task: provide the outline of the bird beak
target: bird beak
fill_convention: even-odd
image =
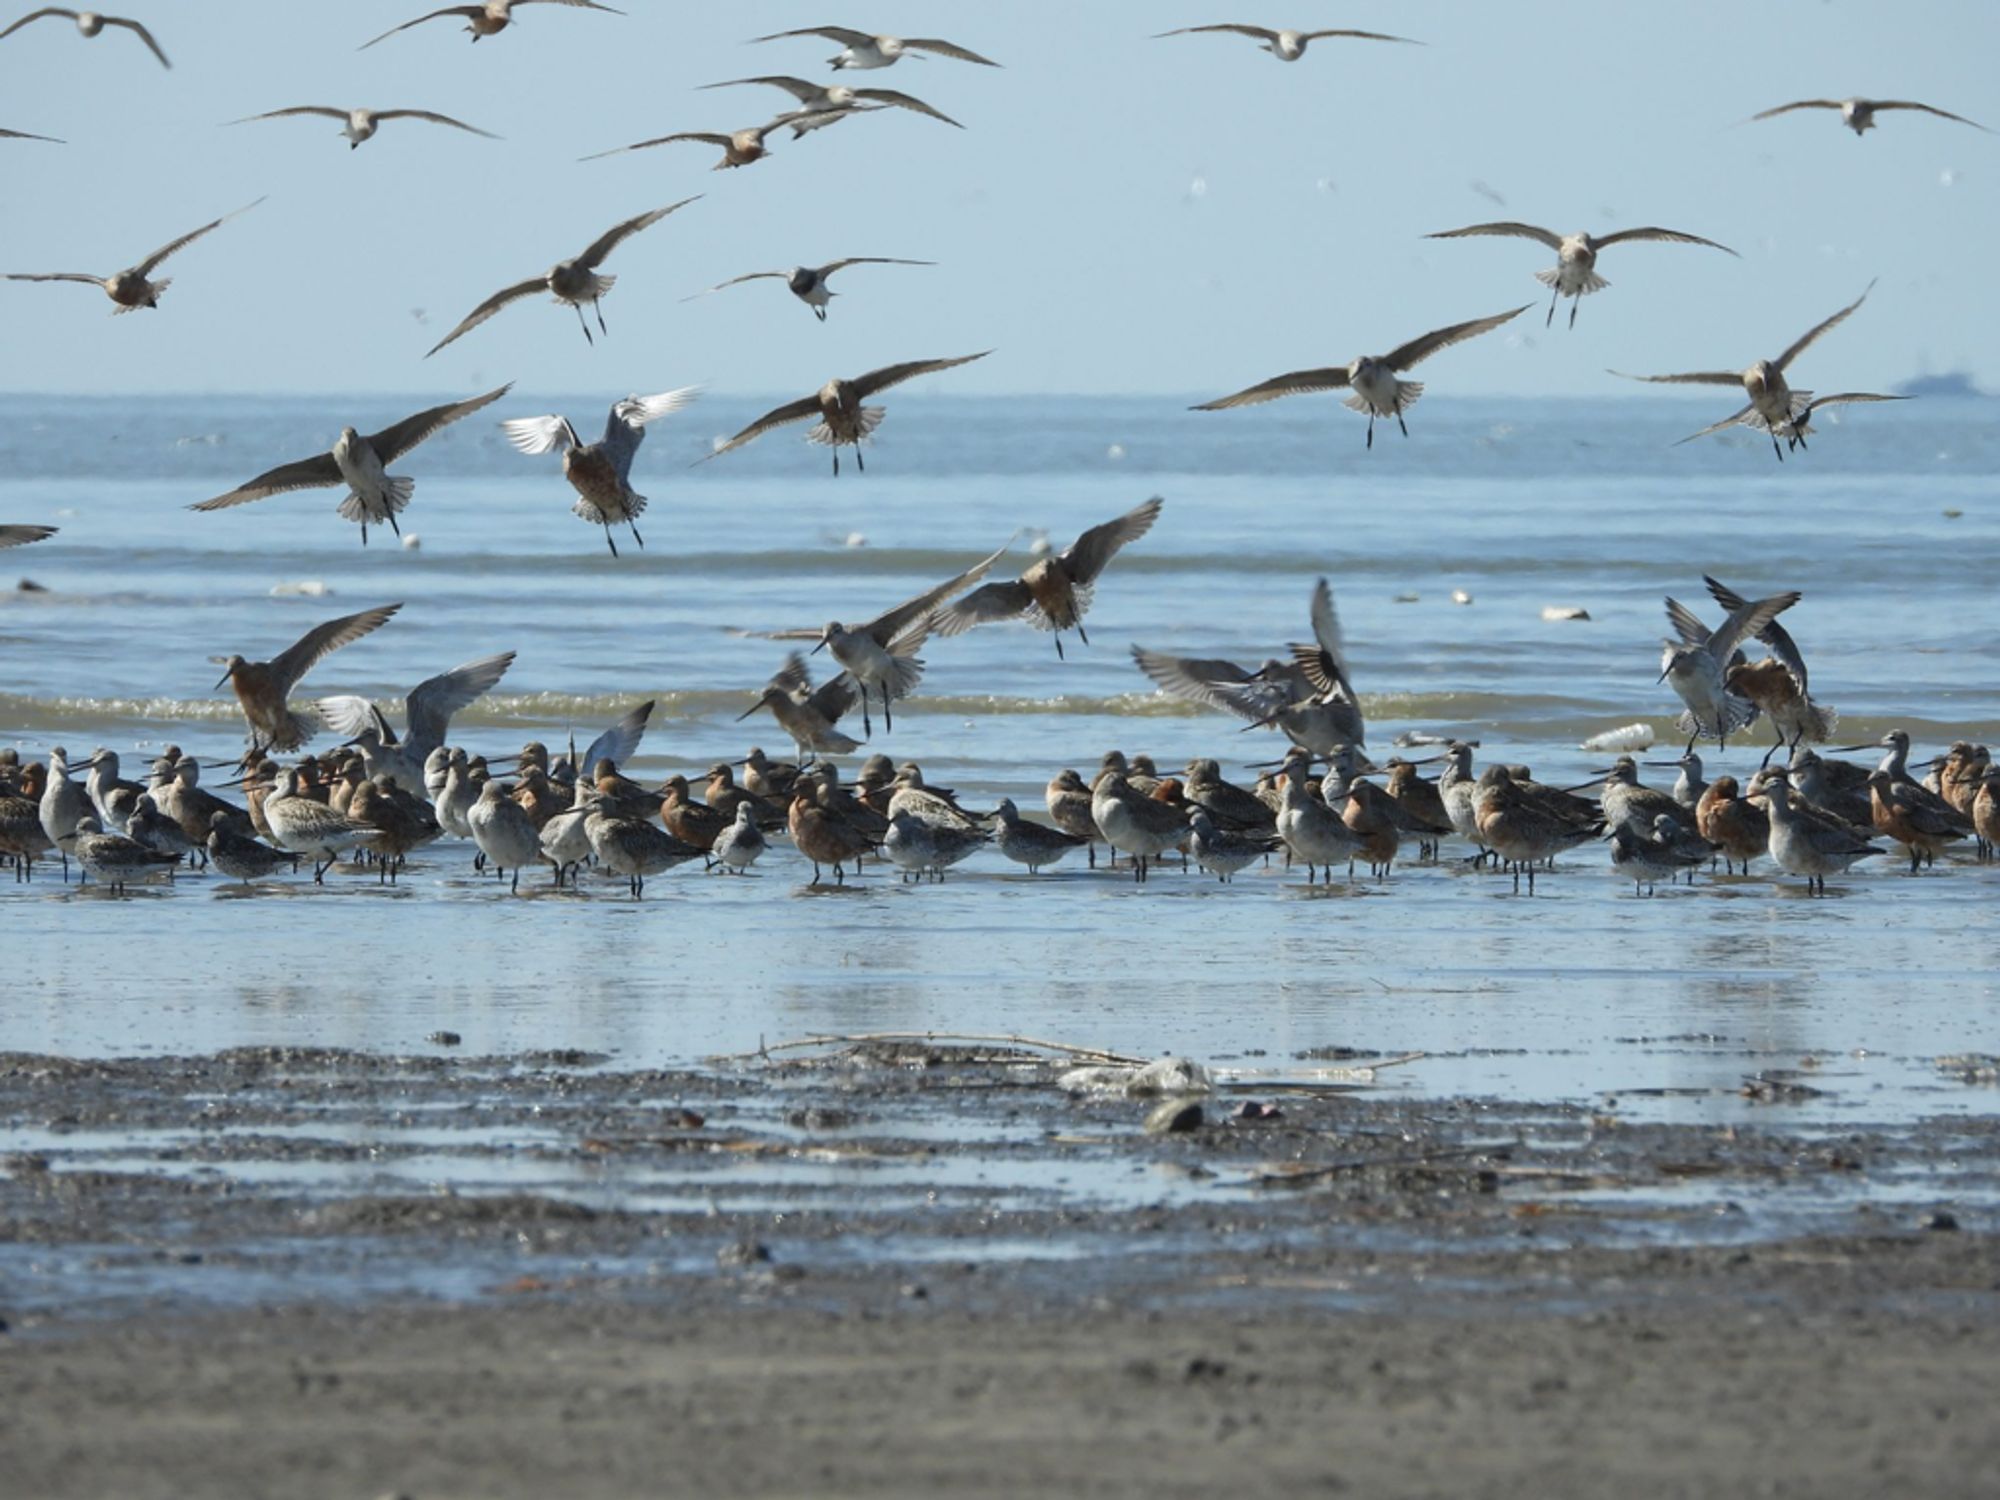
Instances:
[[[1669,674],[1671,667],[1663,668],[1655,682],[1664,682]]]
[[[1861,744],[1842,747],[1830,747],[1821,753],[1840,755],[1862,753],[1883,747],[1879,742],[1866,742]]]
[[[828,638],[824,636],[811,649],[807,654],[810,655],[816,654],[828,644]]]
[[[230,673],[226,671],[222,677],[214,686],[213,691],[218,690],[230,681]]]
[[[758,703],[754,704],[743,713],[737,716],[736,722],[741,722],[764,706],[761,698]],[[738,765],[747,764],[748,758],[732,763]]]
[[[1658,768],[1678,768],[1683,764],[1680,760],[1668,762],[1647,761],[1640,763],[1644,766]]]
[[[1413,766],[1420,766],[1430,764],[1446,758],[1443,754],[1412,760],[1405,760],[1405,764]]]
[[[1600,785],[1602,777],[1585,783],[1570,787],[1559,789],[1566,794],[1576,794],[1588,791]]]

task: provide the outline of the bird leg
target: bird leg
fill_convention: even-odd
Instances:
[[[1771,431],[1771,436],[1774,452],[1781,463],[1785,460],[1783,451],[1779,446],[1777,433],[1774,427]]]
[[[611,554],[615,559],[618,554],[608,521],[604,525],[604,536]]]
[[[1395,413],[1398,424],[1403,436],[1407,438],[1408,434],[1406,425],[1403,418],[1400,405]]]
[[[893,731],[893,720],[891,704],[891,696],[886,685],[880,685],[877,690],[884,710],[885,722],[885,733]]]
[[[1365,449],[1372,450],[1372,439],[1375,416],[1372,409],[1368,418],[1367,435],[1365,445]]]
[[[392,509],[387,518],[393,534],[400,538],[400,528]]]
[[[600,328],[600,332],[608,336],[608,329],[602,316],[601,307],[601,301],[593,297],[592,306]]]
[[[584,317],[582,306],[578,303],[573,305],[577,312],[580,326],[586,337],[587,343],[594,345],[594,337],[590,335],[587,322]]]
[[[644,545],[642,536],[637,531],[636,524],[628,520],[628,526],[632,533],[634,539],[638,546],[643,549]]]
[[[838,452],[838,448],[836,445],[832,451],[832,466],[834,477],[838,477],[840,469]]]
[[[827,318],[827,313],[824,308],[814,307],[812,310],[817,320],[824,322]]]
[[[1076,626],[1077,632],[1082,643],[1087,646],[1089,645],[1087,633],[1080,620],[1079,620]]]
[[[1056,649],[1058,653],[1059,660],[1065,659],[1060,635],[1060,632],[1055,632],[1053,636]]]
[[[1552,327],[1553,316],[1560,293],[1559,287],[1552,291],[1551,301],[1545,321],[1545,328]]]
[[[1580,308],[1581,300],[1580,296],[1574,300],[1568,323],[1569,328],[1573,330],[1577,314]]]
[[[858,472],[865,473],[865,463],[859,441],[857,440],[856,445],[856,458],[855,460]]]

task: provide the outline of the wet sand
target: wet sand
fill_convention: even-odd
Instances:
[[[1807,1126],[1812,1069],[1745,1084],[1755,1124],[1673,1124],[1594,1107],[1400,1095],[1363,1075],[1303,1082],[1312,1067],[1367,1067],[1369,1058],[1284,1059],[1291,1081],[1207,1095],[1199,1128],[1162,1137],[1142,1127],[1156,1099],[1064,1091],[1065,1062],[929,1044],[641,1071],[570,1051],[470,1059],[283,1048],[104,1062],[0,1054],[0,1116],[13,1148],[0,1163],[0,1440],[11,1492],[24,1495],[575,1496],[654,1494],[1206,1493],[1248,1483],[1395,1495],[1924,1494],[1957,1491],[2000,1459],[2000,1282],[1992,1121],[1956,1115],[1886,1125]]]

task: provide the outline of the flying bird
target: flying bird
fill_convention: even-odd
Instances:
[[[1743,639],[1761,636],[1777,615],[1798,602],[1802,595],[1793,591],[1738,606],[1712,634],[1691,611],[1670,596],[1665,601],[1666,614],[1680,639],[1663,641],[1661,680],[1669,684],[1686,705],[1677,726],[1688,735],[1688,751],[1700,738],[1714,738],[1724,747],[1729,734],[1748,727],[1760,713],[1756,705],[1727,686],[1728,671],[1742,661],[1738,648]]]
[[[43,7],[19,19],[0,32],[0,40],[40,19],[58,17],[73,20],[82,36],[95,39],[107,26],[123,28],[131,31],[146,45],[163,67],[170,69],[172,65],[150,32],[139,21],[90,11],[80,11],[59,7]]]
[[[1787,437],[1795,447],[1801,441],[1813,400],[1813,392],[1791,390],[1784,375],[1791,363],[1824,334],[1842,322],[1863,304],[1874,282],[1854,302],[1819,323],[1791,344],[1776,360],[1760,359],[1740,372],[1717,371],[1634,377],[1615,371],[1609,373],[1649,383],[1741,385],[1750,403],[1725,419],[1679,441],[1684,443],[1740,423],[1768,433],[1779,461],[1785,457],[1777,439]],[[1825,398],[1826,402],[1891,399],[1860,393]]]
[[[1238,393],[1190,408],[1202,412],[1251,405],[1298,393],[1347,389],[1346,407],[1368,415],[1367,447],[1371,448],[1375,420],[1393,416],[1407,438],[1407,429],[1401,414],[1423,394],[1424,383],[1400,380],[1395,372],[1408,370],[1438,351],[1495,329],[1525,311],[1529,303],[1505,313],[1457,324],[1420,336],[1380,356],[1359,356],[1346,366],[1299,371],[1275,377]]]
[[[285,651],[268,662],[249,662],[239,655],[211,659],[227,668],[215,687],[231,684],[250,728],[250,746],[254,751],[293,751],[301,747],[320,726],[317,718],[290,711],[288,697],[296,685],[324,656],[378,629],[401,609],[401,602],[331,620],[313,628]]]
[[[57,138],[50,137],[8,129],[0,129],[0,139],[12,139],[31,140],[61,144],[67,143]]]
[[[1971,126],[1987,133],[1994,133],[1986,127],[1964,117],[1920,102],[1895,100],[1874,100],[1856,97],[1843,100],[1827,99],[1799,100],[1760,112],[1751,117],[1752,121],[1768,119],[1781,114],[1804,109],[1826,109],[1839,111],[1842,123],[1859,137],[1876,126],[1876,113],[1888,110],[1904,110],[1917,111]]]
[[[601,525],[612,556],[618,556],[611,530],[613,522],[627,523],[638,546],[645,546],[636,527],[636,517],[645,510],[648,500],[631,489],[630,470],[648,424],[688,405],[700,390],[692,385],[651,396],[630,396],[612,405],[603,437],[596,443],[584,444],[568,419],[560,414],[511,419],[499,424],[511,444],[523,454],[538,455],[554,449],[562,452],[564,476],[579,496],[572,511],[588,523]]]
[[[59,528],[37,525],[9,524],[0,526],[0,551],[41,541],[56,534]]]
[[[777,279],[785,281],[790,292],[811,309],[818,320],[826,321],[829,300],[837,295],[827,284],[831,275],[849,266],[865,264],[884,264],[931,266],[934,262],[893,258],[864,256],[844,258],[815,267],[796,266],[787,271],[764,271],[737,276],[694,295],[705,296],[732,286],[759,279]]]
[[[1000,65],[963,47],[940,39],[910,38],[877,35],[839,26],[826,26],[795,29],[753,38],[754,44],[796,37],[819,36],[840,44],[844,50],[828,61],[834,69],[871,70],[890,66],[910,53],[929,53],[977,64],[996,67]]]
[[[446,7],[401,24],[363,44],[358,50],[366,50],[388,37],[434,19],[455,16],[466,18],[473,43],[505,30],[513,20],[512,11],[516,5],[534,3],[555,3],[621,15],[626,14],[594,0],[482,0],[482,3]]]
[[[600,275],[597,269],[624,240],[647,228],[701,196],[697,195],[627,220],[609,229],[576,258],[559,262],[546,273],[501,290],[477,306],[448,335],[425,354],[427,359],[512,303],[546,289],[558,302],[575,307],[587,341],[594,343],[583,315],[583,304],[588,302],[596,313],[601,332],[607,332],[599,304],[615,283],[616,276]]]
[[[919,113],[959,128],[964,128],[959,122],[917,98],[895,90],[849,87],[841,85],[821,86],[804,79],[780,74],[731,80],[702,87],[712,89],[744,85],[774,86],[793,95],[800,108],[779,117],[777,123],[793,124],[795,139],[812,129],[831,123],[843,113],[852,113],[868,105],[900,108]]]
[[[273,119],[308,116],[329,118],[343,122],[339,135],[349,140],[351,149],[372,138],[378,131],[381,123],[397,119],[413,119],[451,127],[489,139],[502,138],[451,117],[426,110],[410,109],[373,110],[364,108],[345,109],[325,106],[296,106],[255,115],[226,123],[233,125]]]
[[[1310,31],[1278,30],[1244,24],[1214,24],[1180,28],[1156,34],[1153,39],[1189,34],[1222,33],[1240,35],[1257,41],[1260,47],[1279,59],[1288,62],[1298,61],[1313,40],[1343,38],[1422,45],[1404,37],[1347,29],[1327,29]]]
[[[833,447],[833,473],[839,475],[839,446],[855,446],[857,468],[865,472],[860,443],[871,435],[886,414],[883,408],[861,405],[866,398],[918,376],[959,366],[986,357],[990,350],[962,357],[914,361],[881,368],[850,380],[832,379],[816,392],[768,412],[698,462],[704,462],[745,445],[773,428],[816,416],[820,419],[807,435],[808,442]]]
[[[1064,552],[1043,557],[1013,582],[987,584],[935,613],[930,628],[940,636],[951,637],[984,623],[1026,616],[1036,628],[1054,632],[1059,659],[1064,656],[1059,632],[1074,628],[1085,646],[1090,644],[1082,622],[1092,602],[1096,581],[1114,556],[1124,547],[1148,533],[1165,503],[1157,495],[1119,518],[1084,531]]]
[[[681,142],[697,142],[721,147],[724,154],[711,170],[733,169],[755,163],[769,154],[764,142],[767,135],[788,121],[774,120],[761,125],[732,132],[678,132],[585,156],[579,161],[593,161],[613,155]]]
[[[1609,283],[1594,272],[1597,256],[1605,248],[1620,242],[1650,241],[1702,245],[1736,256],[1737,252],[1712,240],[1679,231],[1653,227],[1622,230],[1598,238],[1584,231],[1565,236],[1540,227],[1517,222],[1497,222],[1479,224],[1426,236],[1435,239],[1480,236],[1506,236],[1533,239],[1558,252],[1558,266],[1534,273],[1537,280],[1553,289],[1545,326],[1551,325],[1558,298],[1566,296],[1574,299],[1568,325],[1573,328],[1582,297],[1605,288]]]
[[[511,382],[479,397],[426,409],[366,438],[351,426],[344,427],[329,453],[276,467],[228,493],[190,506],[195,512],[221,510],[291,491],[346,485],[350,491],[337,508],[340,516],[361,526],[362,545],[366,545],[368,525],[385,523],[400,536],[396,515],[408,505],[416,483],[411,478],[386,474],[386,467],[447,426],[499,399],[511,389]]]
[[[461,665],[417,684],[405,697],[405,729],[400,738],[379,706],[364,696],[344,695],[321,698],[314,704],[326,726],[360,748],[369,777],[385,772],[396,777],[399,786],[419,794],[423,793],[425,762],[431,753],[444,745],[452,717],[492,689],[512,666],[516,653],[509,651]]]
[[[243,208],[223,216],[174,240],[134,266],[105,277],[82,273],[9,273],[5,279],[21,281],[74,282],[97,285],[114,301],[114,316],[142,308],[156,308],[160,297],[171,283],[171,278],[150,280],[151,273],[171,256],[224,223],[265,201],[261,198]]]

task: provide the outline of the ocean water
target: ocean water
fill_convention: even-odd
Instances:
[[[458,718],[455,739],[491,753],[592,733],[643,699],[659,705],[632,774],[651,779],[787,744],[768,717],[734,722],[790,647],[769,633],[873,616],[1023,531],[1012,559],[1163,495],[1162,520],[1104,575],[1082,644],[1007,624],[928,644],[924,684],[871,743],[981,806],[1008,794],[1035,816],[1049,775],[1118,747],[1174,769],[1203,754],[1242,780],[1283,748],[1275,734],[1158,697],[1129,659],[1130,646],[1256,661],[1307,635],[1308,591],[1330,579],[1378,757],[1401,731],[1453,732],[1565,784],[1604,762],[1578,748],[1591,733],[1643,721],[1669,740],[1676,703],[1656,680],[1665,593],[1713,620],[1704,571],[1751,595],[1798,587],[1806,597],[1786,618],[1848,740],[1903,725],[1929,753],[1953,738],[2000,739],[1993,560],[2000,555],[2000,408],[1956,399],[1830,413],[1810,452],[1777,462],[1765,437],[1741,431],[1674,448],[1728,402],[1426,400],[1364,452],[1361,420],[1324,400],[1212,415],[1139,399],[973,400],[897,392],[863,475],[783,431],[709,464],[696,461],[768,403],[714,397],[654,427],[638,460],[644,550],[577,521],[556,459],[517,456],[486,418],[562,410],[594,432],[603,399],[520,394],[437,437],[395,468],[418,479],[403,546],[337,519],[334,491],[303,492],[208,516],[183,507],[328,444],[342,421],[374,431],[422,403],[396,400],[0,400],[0,521],[59,524],[56,540],[0,556],[0,573],[46,590],[0,594],[0,745],[118,749],[132,768],[170,740],[211,759],[239,749],[243,725],[210,657],[268,658],[322,618],[399,600],[401,615],[313,672],[309,693],[365,692],[388,704],[431,673],[501,649],[520,653],[499,690]],[[1636,900],[1599,848],[1578,851],[1530,897],[1460,864],[1450,843],[1443,862],[1314,891],[1275,864],[1229,885],[1168,872],[1144,888],[1075,860],[1033,879],[989,853],[918,889],[874,867],[848,891],[817,889],[787,846],[740,882],[682,867],[632,903],[619,889],[509,897],[472,875],[467,848],[434,845],[394,892],[351,872],[241,892],[199,877],[117,902],[57,882],[0,883],[0,1047],[100,1054],[284,1041],[399,1048],[448,1027],[480,1051],[562,1044],[672,1061],[816,1030],[1008,1030],[1208,1058],[1340,1044],[1433,1052],[1396,1086],[1567,1098],[1638,1087],[1715,1087],[1715,1096],[1660,1106],[1722,1117],[1754,1107],[1726,1093],[1744,1074],[1816,1051],[1848,1057],[1852,1071],[1814,1109],[1831,1120],[1991,1108],[1993,1096],[1936,1081],[1934,1054],[1991,1046],[2000,988],[1991,967],[2000,871],[1959,860],[1912,879],[1892,860],[1861,866],[1823,902],[1761,870]],[[1762,743],[1709,756],[1710,770],[1748,776]],[[1587,609],[1588,621],[1545,622],[1546,605]]]

